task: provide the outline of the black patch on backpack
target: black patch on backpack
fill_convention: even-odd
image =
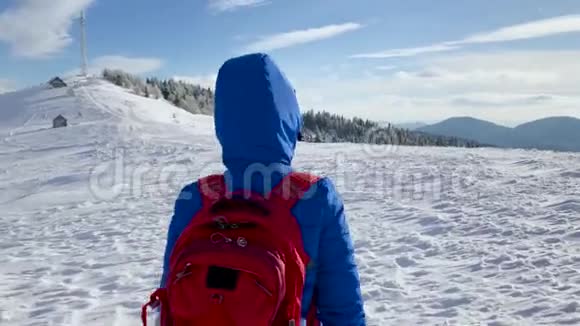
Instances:
[[[235,290],[237,286],[237,282],[239,277],[239,271],[227,268],[220,267],[216,266],[209,266],[206,282],[206,286],[210,289]]]

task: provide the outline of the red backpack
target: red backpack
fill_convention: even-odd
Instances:
[[[223,175],[209,176],[199,181],[198,185],[202,199],[202,207],[179,237],[171,254],[169,272],[165,288],[159,289],[151,295],[150,302],[143,306],[142,315],[143,326],[147,326],[147,307],[160,305],[161,326],[292,326],[301,324],[301,302],[307,265],[310,261],[303,248],[301,234],[297,221],[292,215],[291,209],[319,178],[307,174],[291,173],[267,196],[243,193],[227,193]],[[312,317],[308,325],[318,324]]]

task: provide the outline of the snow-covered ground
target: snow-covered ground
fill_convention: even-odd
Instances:
[[[191,115],[162,101],[141,98],[99,80],[74,80],[70,89],[50,90],[40,87],[0,96],[0,325],[139,325],[140,306],[159,281],[166,232],[176,194],[183,185],[209,173],[222,171],[219,149],[213,135],[213,123],[210,117]],[[369,325],[580,325],[580,154],[514,150],[397,147],[342,144],[301,144],[295,161],[298,168],[333,177],[344,198],[357,252]],[[69,119],[70,127],[50,130],[51,120],[60,113]]]

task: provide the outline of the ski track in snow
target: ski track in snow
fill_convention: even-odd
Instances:
[[[202,175],[222,171],[220,152],[213,135],[213,121],[208,117],[191,115],[164,102],[140,98],[102,82],[78,80],[69,91],[34,89],[0,96],[0,234],[0,325],[139,325],[140,306],[158,283],[167,228],[176,195],[181,187]],[[332,177],[344,200],[356,251],[369,325],[580,325],[580,154],[516,150],[396,147],[344,144],[299,144],[296,167]],[[48,129],[51,118],[60,112],[70,119],[71,127],[57,130]]]

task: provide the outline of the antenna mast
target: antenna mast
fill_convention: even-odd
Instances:
[[[86,36],[86,22],[85,15],[84,11],[81,11],[80,17],[80,21],[81,43],[81,75],[86,77],[88,74],[87,53]]]

